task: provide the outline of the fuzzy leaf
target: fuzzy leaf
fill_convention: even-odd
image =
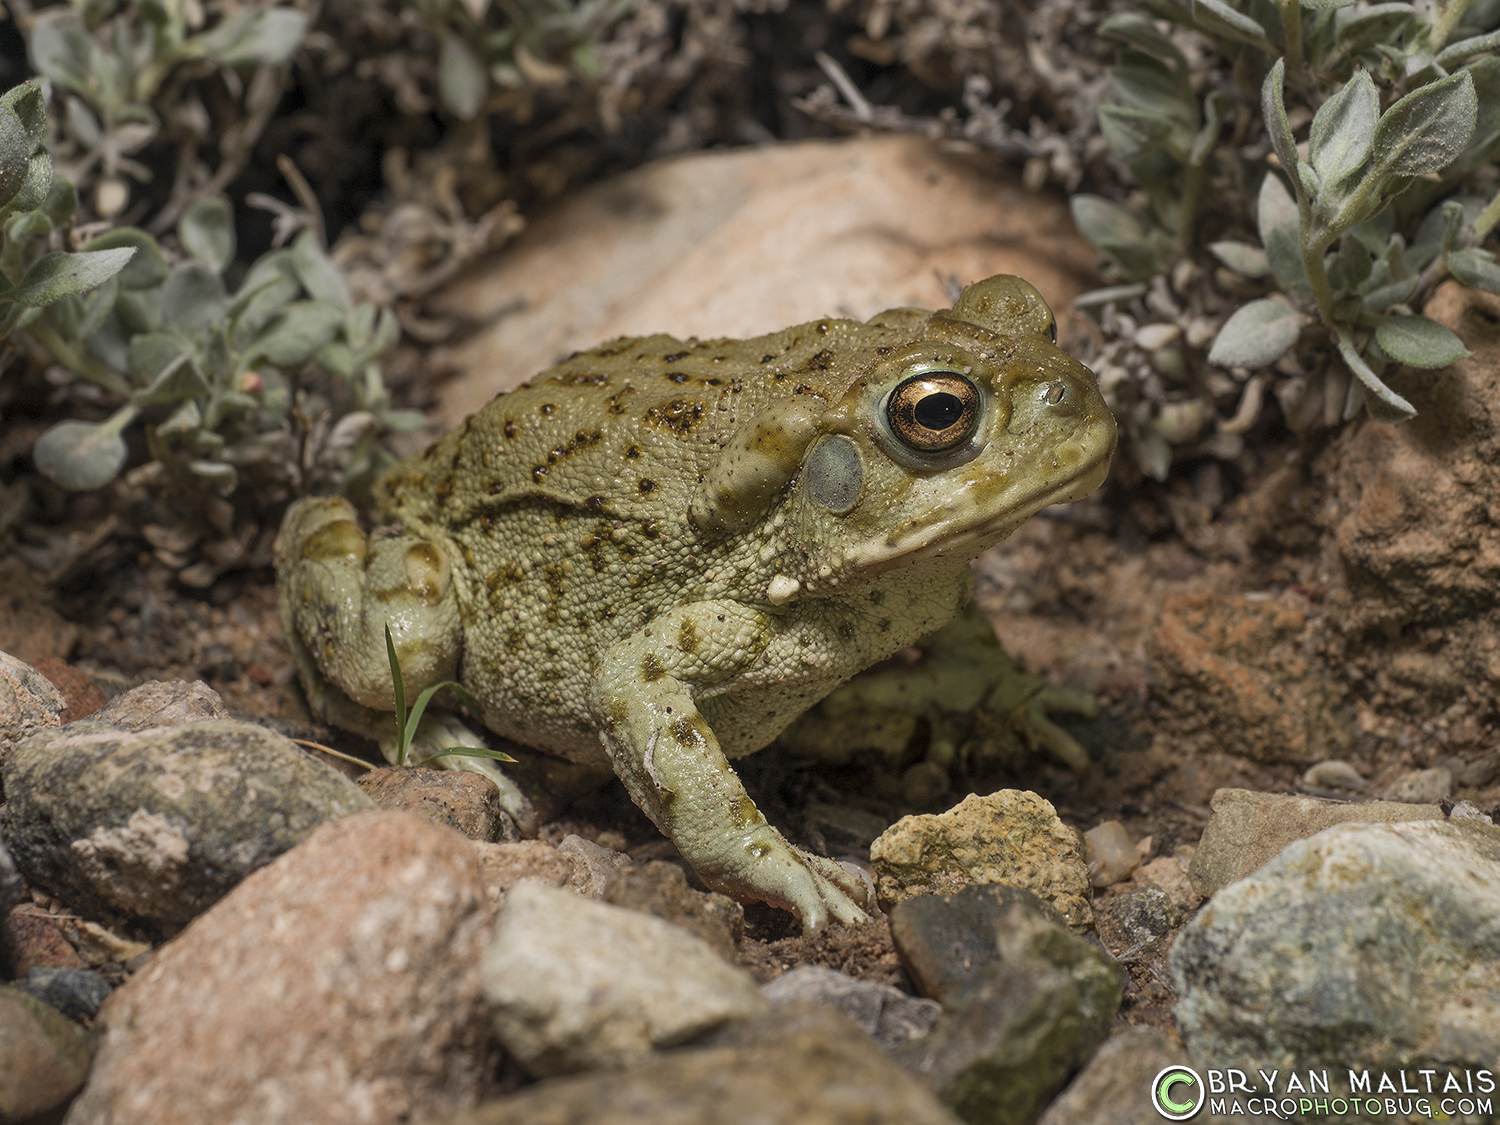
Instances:
[[[257,338],[253,346],[253,351],[264,356],[271,363],[284,369],[298,367],[307,362],[336,335],[342,318],[337,310],[316,301],[299,301],[286,306],[281,313]]]
[[[31,265],[19,285],[5,294],[9,299],[29,307],[42,307],[69,295],[82,293],[94,288],[121,271],[135,252],[132,247],[108,250],[72,253],[56,252],[46,255]]]
[[[55,8],[37,18],[28,37],[32,63],[36,70],[59,86],[86,94],[94,71],[91,42],[76,14],[71,10]]]
[[[166,324],[181,335],[191,338],[205,331],[225,316],[227,305],[223,284],[216,271],[198,262],[186,262],[174,268],[161,289],[162,306]]]
[[[96,489],[106,484],[118,474],[126,459],[128,450],[116,427],[110,423],[89,423],[78,421],[64,421],[50,428],[34,443],[33,458],[39,472],[65,489],[80,491]]]
[[[1448,69],[1476,55],[1500,48],[1500,31],[1492,31],[1487,34],[1471,37],[1452,44],[1438,53],[1434,60],[1438,66]]]
[[[469,121],[476,116],[483,104],[489,88],[489,77],[483,62],[463,39],[450,31],[444,35],[439,58],[439,86],[443,102],[460,120]]]
[[[1461,72],[1416,89],[1395,103],[1381,118],[1375,130],[1371,173],[1380,176],[1416,176],[1441,170],[1462,152],[1474,130],[1477,117],[1477,99],[1473,78],[1468,72]]]
[[[1209,29],[1220,31],[1269,53],[1272,47],[1263,28],[1255,20],[1231,7],[1222,0],[1195,0],[1194,11],[1196,22]]]
[[[1265,277],[1271,271],[1265,250],[1249,244],[1232,241],[1219,241],[1209,244],[1208,248],[1223,264],[1236,273],[1249,278]]]
[[[217,273],[222,273],[233,259],[235,247],[235,232],[229,206],[222,199],[207,198],[196,201],[186,209],[178,223],[177,234],[184,247],[192,257],[213,269]]]
[[[7,202],[20,191],[27,178],[32,145],[26,130],[14,112],[5,107],[0,107],[0,203]]]
[[[197,398],[209,392],[211,387],[191,355],[180,355],[161,370],[149,385],[133,395],[132,400],[140,405],[157,405],[177,403]]]
[[[1159,30],[1151,19],[1139,12],[1125,11],[1111,16],[1099,26],[1099,33],[1125,42],[1139,50],[1159,59],[1175,64],[1179,73],[1187,73],[1187,64],[1185,58],[1168,36]]]
[[[1363,294],[1362,303],[1366,310],[1373,313],[1380,312],[1392,306],[1406,301],[1414,294],[1421,276],[1414,274],[1411,276],[1371,287]]]
[[[244,8],[223,20],[209,32],[195,37],[184,44],[184,51],[215,59],[223,65],[231,67],[255,63],[278,65],[289,59],[299,44],[306,26],[305,13],[286,7],[256,8]]]
[[[1355,348],[1347,329],[1339,328],[1336,333],[1336,342],[1341,355],[1363,389],[1363,404],[1376,419],[1388,421],[1400,421],[1415,416],[1416,410],[1408,401],[1388,387],[1375,373]],[[1349,404],[1356,410],[1359,403],[1359,396],[1351,394]],[[1345,414],[1346,420],[1353,413],[1347,408]]]
[[[1447,262],[1452,275],[1465,284],[1491,293],[1500,294],[1500,265],[1496,264],[1494,254],[1474,248],[1450,252]]]
[[[1289,175],[1294,174],[1298,161],[1294,139],[1285,110],[1283,93],[1284,73],[1284,59],[1277,59],[1264,81],[1262,89],[1262,113],[1267,131],[1279,160]]]
[[[1264,178],[1258,200],[1258,226],[1271,271],[1284,288],[1306,288],[1308,283],[1300,246],[1300,217],[1297,205],[1279,177],[1269,172]]]
[[[1313,11],[1324,11],[1344,8],[1353,4],[1356,0],[1300,0],[1300,7]]]
[[[305,230],[296,239],[292,249],[293,263],[302,285],[313,299],[333,305],[342,310],[352,308],[352,301],[347,282],[338,268],[319,246],[315,234],[310,230]]]
[[[1379,112],[1379,98],[1373,82],[1366,71],[1360,69],[1343,89],[1325,102],[1314,117],[1310,133],[1310,161],[1323,185],[1335,189],[1340,182],[1357,173],[1369,156]]]
[[[145,231],[129,227],[113,230],[92,239],[83,247],[85,252],[130,247],[136,251],[118,275],[120,286],[128,290],[144,290],[160,285],[167,277],[168,267],[163,253],[157,241]]]
[[[1459,338],[1447,328],[1430,319],[1420,316],[1393,316],[1383,318],[1376,327],[1375,338],[1382,351],[1396,361],[1420,368],[1436,368],[1446,366],[1470,354]]]
[[[1234,313],[1220,330],[1209,353],[1208,361],[1219,366],[1256,368],[1271,364],[1296,342],[1306,318],[1285,302],[1263,299],[1249,303]]]
[[[147,332],[133,336],[128,343],[126,369],[139,381],[148,383],[156,379],[166,368],[182,359],[190,350],[189,344],[177,335],[163,332]]]
[[[1123,161],[1130,162],[1138,159],[1144,154],[1160,147],[1172,131],[1171,123],[1150,112],[1114,105],[1106,105],[1099,109],[1099,127],[1113,154]]]
[[[1196,104],[1182,82],[1163,64],[1147,55],[1133,52],[1127,54],[1128,64],[1109,67],[1106,72],[1111,89],[1125,106],[1162,118],[1165,122],[1196,128],[1198,115]]]
[[[1124,207],[1098,196],[1082,194],[1071,197],[1070,209],[1081,235],[1100,248],[1125,242],[1140,242],[1146,239],[1145,228],[1133,213]]]
[[[1398,31],[1416,18],[1416,12],[1410,3],[1391,2],[1372,5],[1364,9],[1344,8],[1335,13],[1334,38],[1340,55],[1357,54],[1375,43],[1393,41]]]
[[[0,96],[0,105],[14,113],[30,138],[33,152],[43,143],[48,125],[46,103],[41,83],[34,79],[11,88]]]

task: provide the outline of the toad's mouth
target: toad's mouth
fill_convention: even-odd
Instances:
[[[1083,467],[1032,492],[1027,481],[1009,479],[1005,474],[978,473],[963,482],[946,503],[898,526],[882,539],[845,549],[845,561],[853,568],[872,573],[933,558],[948,557],[970,559],[1011,534],[1025,520],[1050,505],[1080,500],[1096,490],[1107,477],[1114,449],[1113,440],[1103,457],[1081,458]]]

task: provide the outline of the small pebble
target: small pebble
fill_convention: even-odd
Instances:
[[[1096,887],[1108,886],[1128,878],[1141,861],[1141,857],[1133,845],[1126,829],[1119,821],[1106,821],[1084,834],[1086,860],[1091,884]]]

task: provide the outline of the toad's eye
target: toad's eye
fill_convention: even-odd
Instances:
[[[911,376],[896,387],[886,404],[887,417],[891,430],[902,442],[918,452],[944,452],[957,446],[971,436],[979,420],[981,401],[979,392],[970,380],[956,373],[937,371]]]

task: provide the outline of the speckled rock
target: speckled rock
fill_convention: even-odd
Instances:
[[[612,904],[658,917],[702,939],[722,957],[731,961],[744,932],[744,907],[721,893],[694,890],[681,867],[663,860],[622,867],[603,899]]]
[[[96,721],[129,730],[134,730],[214,719],[229,719],[230,715],[219,694],[202,681],[149,681],[119,695],[91,717]]]
[[[1184,1061],[1185,1049],[1175,1036],[1155,1027],[1133,1026],[1114,1034],[1097,1052],[1087,1065],[1051,1104],[1039,1120],[1039,1125],[1156,1125],[1163,1120],[1153,1104],[1150,1095],[1151,1078],[1166,1067]]]
[[[506,1048],[533,1074],[550,1077],[589,1069],[633,1066],[657,1048],[683,1043],[729,1021],[760,1014],[768,1003],[747,973],[728,965],[703,941],[655,917],[598,902],[535,882],[523,882],[508,893],[498,917],[494,936],[481,961],[481,974],[498,1033]]]
[[[886,1050],[895,1050],[930,1032],[942,1009],[936,1001],[912,996],[893,987],[866,980],[858,980],[833,970],[817,966],[804,965],[783,974],[762,987],[762,992],[774,1005],[803,1000],[825,1005],[847,1016]]]
[[[1014,930],[1030,931],[1032,922],[1041,922],[1061,929],[1066,923],[1057,910],[1030,891],[995,884],[970,887],[955,895],[920,896],[896,904],[891,910],[889,919],[893,944],[918,993],[951,1007],[975,989],[1002,958],[1002,936]]]
[[[0,1122],[19,1122],[62,1105],[83,1083],[90,1060],[90,1039],[84,1029],[41,1001],[16,988],[0,985]]]
[[[1453,788],[1453,776],[1449,770],[1441,766],[1428,769],[1409,771],[1387,787],[1382,795],[1385,801],[1423,805],[1435,805],[1452,794]]]
[[[60,726],[62,714],[66,707],[66,700],[53,684],[29,665],[6,653],[0,651],[0,770],[4,767],[13,747],[37,731]]]
[[[1052,805],[1032,792],[1002,789],[986,796],[972,795],[946,813],[905,817],[876,840],[870,850],[880,905],[888,911],[896,902],[919,895],[956,893],[968,885],[996,883],[1028,889],[1055,906],[1072,927],[1079,928],[1091,923],[1090,888],[1080,835],[1059,820]]]
[[[519,1093],[445,1119],[441,1125],[896,1125],[959,1125],[926,1088],[892,1064],[890,1058],[848,1018],[821,1005],[794,1000],[715,1036],[715,1046],[665,1052],[624,1070],[542,1082]]]
[[[576,872],[577,863],[572,857],[559,853],[556,847],[543,841],[528,840],[510,843],[493,843],[475,842],[473,846],[483,885],[492,904],[498,907],[510,890],[528,880],[555,887],[565,887],[576,881],[582,886],[584,876]]]
[[[76,949],[62,934],[59,919],[50,916],[29,903],[14,908],[11,913],[0,919],[0,969],[13,978],[24,976],[34,967],[85,968],[85,963]]]
[[[72,968],[43,967],[39,966],[29,970],[25,976],[16,982],[16,987],[60,1012],[69,1019],[80,1022],[91,1021],[112,991],[110,984],[97,972]]]
[[[473,771],[400,767],[385,767],[366,773],[355,782],[381,809],[411,812],[433,822],[453,828],[473,840],[485,842],[517,842],[521,837],[515,822],[502,807],[498,787],[486,777]]]
[[[633,865],[628,855],[600,845],[575,834],[568,834],[558,845],[559,854],[568,856],[574,864],[577,883],[570,888],[588,897],[601,900],[607,897],[609,891],[624,870]]]
[[[1443,818],[1438,805],[1413,805],[1384,802],[1353,803],[1234,789],[1218,789],[1211,799],[1212,814],[1188,868],[1193,891],[1205,897],[1261,868],[1294,841],[1307,838],[1333,825],[1352,822],[1389,823]]]
[[[1208,1067],[1253,1058],[1263,1067],[1336,1067],[1426,1065],[1418,1060],[1493,1067],[1500,1054],[1500,828],[1466,819],[1385,824],[1344,824],[1293,844],[1256,873],[1220,891],[1178,936],[1169,959],[1179,996],[1176,1021],[1195,1059]]]
[[[306,842],[255,873],[168,944],[110,998],[99,1015],[104,1037],[87,1085],[67,1116],[68,1125],[197,1125],[212,1121],[280,1125],[393,1123],[473,1105],[488,1065],[489,1033],[475,967],[487,933],[488,914],[470,843],[454,831],[406,813],[370,811],[319,828]]]
[[[1124,970],[1091,943],[1071,933],[1053,909],[1027,893],[1010,888],[975,888],[957,896],[910,899],[893,908],[892,931],[905,965],[918,967],[912,976],[943,1003],[944,1013],[929,1036],[895,1052],[900,1061],[927,1079],[942,1100],[972,1125],[1028,1125],[1069,1077],[1104,1041],[1123,994]]]
[[[1096,923],[1101,939],[1122,959],[1129,960],[1158,946],[1165,937],[1184,922],[1185,912],[1166,890],[1150,885],[1111,896],[1095,909]]]
[[[179,929],[255,870],[307,837],[318,825],[371,807],[371,802],[349,779],[305,754],[286,739],[254,724],[217,719],[129,732],[91,719],[33,736],[13,750],[3,772],[8,801],[3,837],[26,878],[88,913],[132,918],[166,933]]]

